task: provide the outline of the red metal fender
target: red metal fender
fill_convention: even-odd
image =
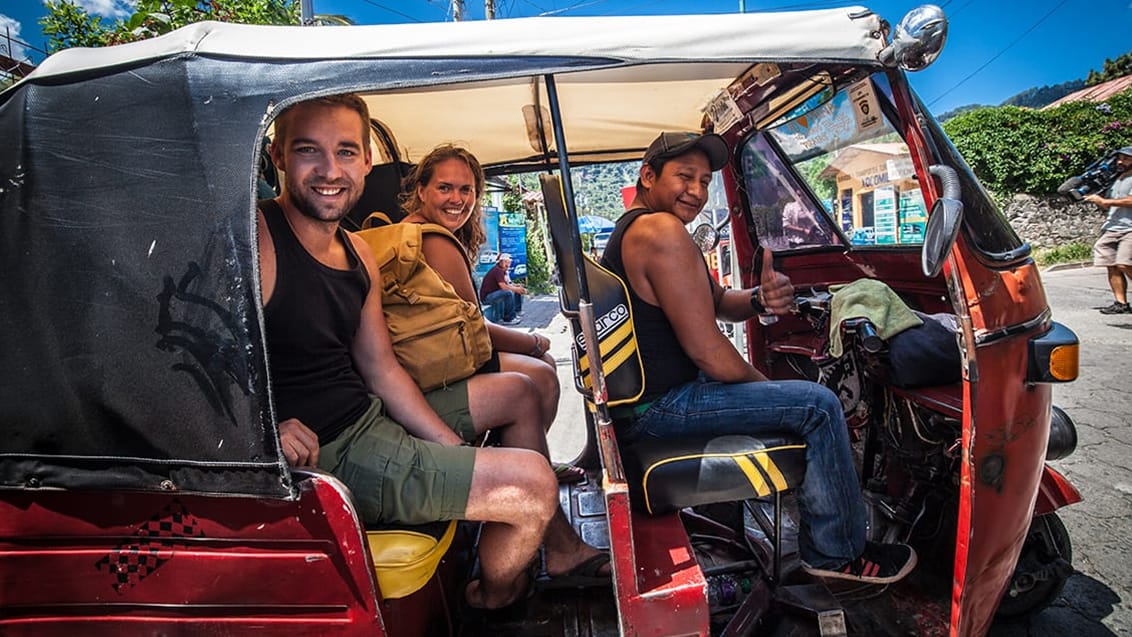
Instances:
[[[1044,515],[1065,506],[1080,502],[1082,498],[1078,490],[1057,470],[1046,464],[1042,474],[1038,492],[1034,507],[1034,516]]]

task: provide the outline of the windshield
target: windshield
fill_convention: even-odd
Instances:
[[[775,251],[844,245],[845,240],[854,245],[883,247],[920,246],[927,213],[908,149],[882,111],[874,85],[867,78],[844,88],[823,105],[748,138],[742,152],[743,182],[760,244]]]

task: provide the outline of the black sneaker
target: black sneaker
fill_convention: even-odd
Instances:
[[[1119,314],[1127,314],[1132,313],[1132,307],[1127,303],[1122,303],[1114,301],[1111,305],[1099,309],[1100,313],[1108,315]]]
[[[917,555],[910,546],[903,544],[880,544],[866,541],[866,546],[861,556],[838,569],[820,569],[803,564],[803,568],[807,573],[822,578],[847,580],[868,584],[889,584],[900,580],[910,573],[917,563]]]

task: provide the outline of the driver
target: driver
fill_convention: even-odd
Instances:
[[[876,584],[892,583],[906,576],[916,564],[915,550],[905,544],[878,544],[865,540],[865,514],[840,402],[825,386],[805,380],[771,381],[747,362],[721,332],[715,320],[745,321],[761,313],[787,314],[793,302],[793,287],[788,277],[774,270],[770,250],[764,250],[760,285],[748,290],[723,289],[709,276],[704,259],[684,225],[694,220],[707,202],[712,173],[727,165],[729,153],[725,140],[714,134],[664,132],[649,147],[644,155],[633,203],[617,223],[601,262],[627,282],[638,342],[646,373],[644,394],[637,404],[613,408],[618,438],[627,442],[642,438],[677,438],[685,434],[718,435],[789,431],[806,439],[807,469],[798,499],[801,514],[799,548],[804,570],[816,576]]]

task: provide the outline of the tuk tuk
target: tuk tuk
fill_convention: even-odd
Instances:
[[[614,634],[985,634],[996,614],[1034,613],[1055,599],[1071,569],[1069,538],[1054,511],[1080,496],[1046,461],[1073,451],[1073,423],[1051,404],[1051,384],[1076,378],[1077,337],[1052,319],[1028,244],[1021,241],[909,85],[905,73],[931,64],[946,39],[946,19],[931,5],[914,10],[895,27],[863,7],[791,12],[657,17],[552,18],[356,27],[273,27],[199,23],[148,41],[105,48],[62,50],[0,97],[0,369],[0,425],[0,632],[7,635],[122,634]],[[443,141],[465,144],[492,174],[542,171],[545,211],[562,283],[562,308],[575,330],[574,373],[587,421],[555,424],[586,429],[585,484],[562,486],[561,502],[582,537],[612,552],[611,588],[543,593],[502,614],[465,614],[459,607],[476,536],[468,523],[422,528],[363,529],[347,488],[329,473],[289,468],[279,447],[259,285],[255,209],[261,143],[281,109],[302,99],[356,91],[369,105],[377,148],[362,211],[393,211],[403,168]],[[656,512],[643,505],[633,458],[617,445],[608,407],[632,400],[634,353],[607,339],[618,307],[616,280],[582,252],[570,167],[640,159],[650,141],[662,130],[713,130],[728,142],[732,159],[715,180],[725,204],[692,229],[710,252],[725,234],[733,286],[757,284],[760,250],[770,250],[798,291],[797,313],[738,326],[736,344],[767,377],[823,381],[841,395],[857,449],[872,538],[909,540],[922,554],[915,577],[882,591],[835,591],[803,577],[793,550],[789,485],[768,484],[759,497],[703,495]],[[919,383],[904,382],[864,324],[831,322],[830,301],[839,287],[861,279],[881,280],[915,310],[950,317],[955,367]],[[844,338],[845,355],[829,352],[834,332]]]

